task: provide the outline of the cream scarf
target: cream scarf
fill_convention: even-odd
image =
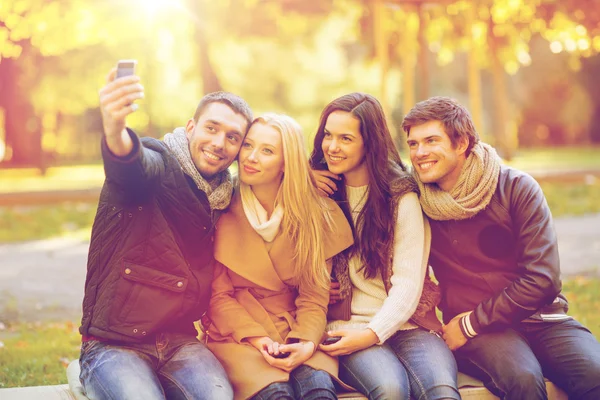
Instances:
[[[420,192],[420,200],[423,210],[428,217],[434,220],[461,220],[471,218],[488,205],[496,189],[499,177],[501,161],[494,148],[484,143],[480,142],[473,147],[463,166],[457,182],[450,192],[443,191],[435,184],[423,184],[413,168],[413,175],[419,186]]]
[[[181,166],[184,172],[192,178],[199,189],[206,193],[209,201],[211,210],[222,210],[229,206],[233,191],[233,185],[230,172],[226,170],[219,173],[212,179],[208,181],[201,175],[192,160],[189,148],[189,144],[184,127],[178,127],[171,133],[165,134],[164,141]]]
[[[240,182],[240,194],[243,208],[246,216],[249,222],[256,232],[268,243],[272,242],[278,233],[280,228],[284,212],[283,208],[280,204],[276,206],[270,218],[268,218],[267,212],[257,199],[249,185]]]

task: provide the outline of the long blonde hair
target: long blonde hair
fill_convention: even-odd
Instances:
[[[298,285],[310,285],[323,288],[329,288],[330,277],[326,267],[325,252],[325,233],[331,232],[333,224],[330,207],[324,198],[319,195],[316,188],[316,183],[311,173],[307,157],[307,152],[301,126],[292,118],[284,114],[266,113],[254,120],[252,124],[261,123],[274,128],[281,134],[283,148],[284,168],[284,173],[275,204],[281,204],[284,210],[281,228],[291,237],[293,244],[294,275]]]

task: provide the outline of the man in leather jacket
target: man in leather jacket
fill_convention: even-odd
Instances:
[[[568,307],[566,299],[562,296],[558,248],[550,211],[541,189],[535,180],[525,173],[503,165],[493,148],[480,141],[468,111],[454,100],[444,97],[435,97],[415,105],[403,121],[415,177],[419,183],[421,204],[430,221],[432,232],[430,263],[439,282],[443,297],[440,305],[444,319],[443,338],[454,353],[461,371],[481,379],[489,390],[503,399],[547,399],[544,376],[569,393],[571,399],[600,399],[600,344],[586,328],[566,314]]]
[[[81,327],[82,341],[80,360],[81,372],[80,378],[88,397],[92,399],[178,399],[233,399],[233,392],[224,369],[204,344],[196,339],[197,333],[194,324],[208,307],[212,277],[214,226],[221,211],[229,205],[233,188],[231,177],[227,169],[235,159],[253,116],[245,101],[231,93],[217,92],[204,96],[185,128],[178,128],[161,140],[140,137],[125,127],[126,117],[137,109],[136,100],[143,97],[143,89],[137,76],[115,78],[114,68],[107,77],[107,85],[99,92],[104,131],[102,150],[106,176],[92,230]]]

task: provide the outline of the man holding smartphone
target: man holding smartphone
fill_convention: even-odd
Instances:
[[[165,399],[226,399],[234,396],[224,370],[212,353],[196,337],[194,322],[199,320],[208,306],[212,276],[213,250],[212,239],[214,227],[221,211],[229,205],[233,188],[228,168],[235,159],[252,118],[251,110],[243,99],[230,93],[218,92],[204,96],[186,126],[166,135],[163,142],[149,137],[141,139],[131,130],[126,128],[126,117],[137,109],[136,100],[144,96],[139,77],[133,75],[116,78],[117,70],[113,69],[107,77],[107,85],[99,92],[104,134],[102,149],[106,177],[92,231],[81,328],[82,346],[80,359],[81,373],[80,378],[88,397],[92,399]]]

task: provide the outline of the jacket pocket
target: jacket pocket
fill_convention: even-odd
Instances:
[[[179,316],[182,307],[184,295],[189,279],[127,261],[122,262],[120,276],[117,282],[116,295],[124,300],[118,303],[111,314],[111,330],[131,337],[141,339],[161,328]]]

